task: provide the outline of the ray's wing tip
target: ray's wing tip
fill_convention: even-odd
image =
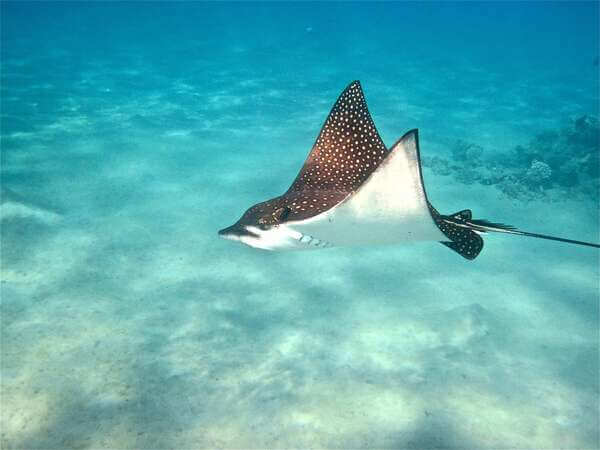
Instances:
[[[390,149],[394,149],[396,147],[401,143],[406,141],[410,137],[414,136],[414,140],[418,149],[419,145],[419,132],[418,128],[413,128],[403,134],[390,148]]]
[[[356,87],[360,90],[362,90],[362,86],[360,80],[357,79],[350,82],[345,89],[345,91],[349,90],[355,87]]]
[[[402,139],[409,135],[414,134],[416,139],[417,139],[419,134],[419,130],[418,128],[415,128],[411,129],[404,134],[401,139]]]

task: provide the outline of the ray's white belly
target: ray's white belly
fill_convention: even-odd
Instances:
[[[392,208],[388,205],[373,205],[369,208],[365,208],[355,201],[351,200],[314,218],[297,224],[290,223],[287,227],[303,235],[305,243],[310,243],[311,238],[321,243],[325,243],[329,246],[352,246],[390,244],[415,241],[441,241],[446,239],[432,220],[427,207],[408,210],[404,207],[399,210]]]

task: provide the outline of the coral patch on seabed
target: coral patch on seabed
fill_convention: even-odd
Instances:
[[[439,175],[451,175],[458,181],[465,184],[477,183],[494,186],[510,198],[523,200],[544,198],[551,201],[563,198],[575,198],[597,200],[600,183],[600,173],[599,122],[597,117],[584,115],[570,122],[559,131],[551,130],[537,134],[528,144],[515,146],[509,153],[487,152],[479,145],[461,140],[457,140],[451,149],[452,160],[439,156],[423,156],[423,165]]]

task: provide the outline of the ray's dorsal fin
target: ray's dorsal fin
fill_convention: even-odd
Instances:
[[[339,97],[330,112],[311,151],[298,175],[287,192],[289,193],[307,190],[329,191],[348,194],[356,190],[371,174],[387,154],[387,150],[377,130],[369,112],[361,86],[359,81],[352,81]]]

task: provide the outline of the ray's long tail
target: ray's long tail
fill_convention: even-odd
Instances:
[[[593,247],[596,248],[600,248],[600,244],[593,243],[570,239],[542,234],[523,231],[519,230],[512,226],[499,223],[490,222],[486,220],[469,220],[464,222],[466,226],[473,230],[483,232],[495,232],[520,235],[563,242],[573,244]]]
[[[442,232],[448,237],[448,241],[442,241],[441,243],[458,253],[466,259],[475,259],[481,251],[483,247],[483,240],[479,233],[493,232],[525,236],[562,242],[596,248],[600,248],[600,244],[535,233],[520,230],[513,226],[501,223],[497,223],[485,220],[472,219],[472,215],[470,210],[463,210],[451,215],[441,215],[429,204],[434,220]]]

